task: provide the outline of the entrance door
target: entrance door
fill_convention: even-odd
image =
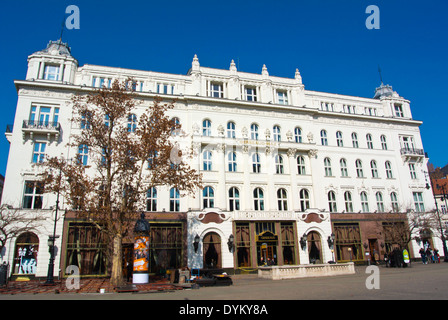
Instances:
[[[258,243],[257,245],[258,261],[258,265],[262,266],[265,265],[277,265],[277,243],[275,242],[266,242],[262,243]]]
[[[215,268],[219,269],[222,268],[221,249],[221,238],[218,234],[214,232],[210,232],[204,236],[203,245],[203,262],[204,268],[215,269]]]
[[[309,259],[310,263],[314,263],[321,264],[322,262],[322,251],[321,249],[322,247],[320,234],[314,231],[312,231],[307,235],[308,249]]]

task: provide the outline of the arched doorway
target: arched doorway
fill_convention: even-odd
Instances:
[[[17,238],[15,248],[14,262],[13,271],[14,274],[35,274],[36,272],[38,249],[39,251],[39,240],[36,234],[29,232],[27,232],[22,234]]]
[[[434,248],[432,237],[433,237],[432,231],[428,228],[423,228],[425,229],[420,230],[419,235],[420,233],[420,238],[422,242],[422,246],[425,250],[428,248]]]
[[[307,236],[308,248],[309,259],[310,263],[317,264],[318,264],[322,263],[322,247],[321,238],[319,233],[315,231],[310,231]]]
[[[203,264],[204,268],[213,269],[218,268],[218,269],[222,267],[221,250],[221,237],[215,232],[209,232],[204,236],[203,241]]]

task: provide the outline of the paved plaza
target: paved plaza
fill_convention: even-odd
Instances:
[[[219,301],[252,300],[391,300],[448,300],[448,263],[432,264],[424,265],[415,261],[409,268],[387,268],[380,266],[373,272],[366,273],[367,267],[363,266],[356,267],[356,273],[351,275],[283,280],[274,280],[260,279],[254,274],[232,276],[233,285],[220,287],[202,287],[198,289],[170,290],[161,292],[145,293],[66,293],[56,294],[52,293],[30,294],[0,294],[0,300],[26,300],[30,299],[47,300],[190,300],[215,300]],[[374,279],[375,274],[379,276]]]

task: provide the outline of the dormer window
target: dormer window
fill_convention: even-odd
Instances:
[[[44,74],[44,80],[59,80],[60,65],[45,65]]]
[[[288,99],[287,92],[285,91],[279,91],[281,90],[277,91],[277,96],[278,104],[287,105],[288,103]]]
[[[210,83],[210,96],[213,97],[219,98],[223,98],[223,84],[221,83],[212,83],[214,82]]]
[[[404,116],[403,111],[402,105],[400,104],[395,104],[394,107],[395,116],[398,117],[402,117]]]
[[[245,99],[248,101],[257,101],[257,98],[256,89],[251,87],[246,87],[245,90]]]

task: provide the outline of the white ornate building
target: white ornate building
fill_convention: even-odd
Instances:
[[[188,266],[192,268],[214,267],[254,269],[267,260],[274,260],[275,264],[303,264],[345,259],[342,243],[333,253],[327,240],[334,231],[332,215],[351,213],[350,223],[356,224],[356,214],[412,210],[430,211],[434,203],[431,191],[426,189],[426,160],[419,130],[422,121],[413,120],[409,102],[383,84],[376,90],[374,99],[306,90],[298,70],[292,72],[293,78],[281,78],[270,75],[265,65],[259,74],[238,71],[233,60],[227,70],[202,67],[196,55],[187,74],[180,75],[93,65],[80,66],[65,43],[57,41],[48,43],[48,47],[29,56],[27,78],[15,81],[18,97],[13,129],[5,133],[11,143],[2,202],[13,208],[44,215],[47,219],[30,241],[39,246],[34,256],[37,261],[36,276],[46,276],[48,256],[46,241],[53,231],[55,195],[41,194],[36,183],[40,172],[33,164],[40,161],[47,154],[72,158],[78,151],[66,147],[74,128],[70,120],[72,113],[70,102],[72,95],[110,84],[115,79],[123,80],[130,76],[137,81],[136,90],[145,108],[156,95],[168,100],[176,98],[175,109],[168,111],[178,119],[188,136],[182,140],[183,146],[192,146],[197,154],[190,166],[202,171],[204,190],[198,190],[196,197],[178,197],[176,190],[165,187],[148,194],[150,202],[141,206],[158,216],[155,226],[166,217],[165,225],[176,224],[176,217],[182,216],[176,229],[187,238],[184,244],[173,242],[168,251],[182,256],[172,267]],[[57,229],[59,253],[56,260],[56,272],[74,262],[71,234],[68,230],[76,221],[63,216],[68,209],[61,200]],[[3,258],[11,263],[13,273],[19,273],[21,258],[17,251],[28,243],[17,243],[15,238],[7,247]],[[364,252],[359,252],[359,260],[364,260]],[[385,239],[377,239],[376,247]]]

